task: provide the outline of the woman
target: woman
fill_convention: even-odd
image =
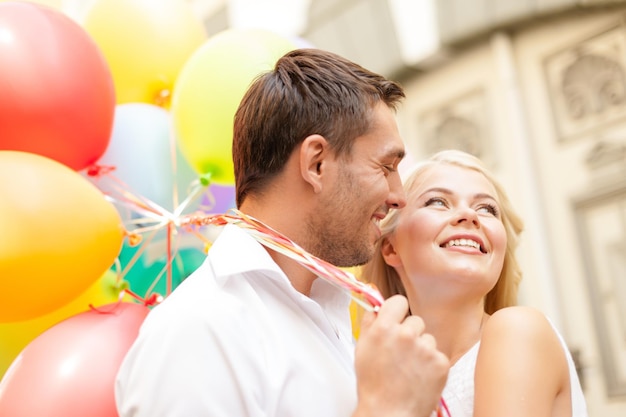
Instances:
[[[376,285],[386,298],[399,293],[408,296],[411,313],[423,317],[427,331],[435,337],[439,349],[448,356],[452,365],[443,396],[452,417],[522,417],[587,417],[585,402],[572,359],[562,338],[543,314],[529,307],[515,306],[521,273],[514,254],[523,225],[513,210],[504,189],[476,157],[459,151],[442,151],[417,166],[404,183],[408,205],[402,210],[393,211],[381,224],[382,235],[378,244],[379,254],[361,270],[362,279]]]

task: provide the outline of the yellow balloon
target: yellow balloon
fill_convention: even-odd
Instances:
[[[365,312],[364,308],[358,303],[356,301],[352,300],[349,306],[350,315],[352,327],[352,334],[356,341],[360,335],[360,327],[364,312]],[[353,274],[358,280],[360,275],[360,267],[347,267],[342,269]]]
[[[268,31],[257,29],[230,29],[221,32],[208,39],[192,56],[184,66],[175,85],[172,100],[172,111],[175,129],[182,153],[193,168],[200,174],[210,174],[213,182],[227,185],[234,184],[234,177],[232,157],[232,142],[233,118],[240,101],[253,80],[257,75],[272,68],[280,57],[287,52],[296,48],[295,44],[288,39]]]
[[[59,162],[40,155],[25,152],[0,150],[0,272],[0,323],[30,319],[53,311],[73,299],[86,289],[112,265],[120,251],[124,235],[122,221],[116,209],[94,185],[77,172]]]
[[[115,272],[107,271],[99,280],[94,283],[84,292],[74,300],[53,312],[30,320],[0,324],[0,379],[17,355],[35,338],[49,328],[67,318],[89,309],[90,305],[95,307],[119,301],[120,290]],[[130,296],[125,296],[122,301],[131,301]]]
[[[109,65],[114,80],[118,104],[134,102],[141,102],[169,107],[169,99],[174,84],[183,65],[196,49],[206,40],[207,36],[202,23],[186,0],[98,0],[86,11],[82,25],[93,38],[103,53]]]

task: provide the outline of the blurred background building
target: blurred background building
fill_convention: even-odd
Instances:
[[[626,0],[188,0],[210,35],[232,27],[261,27],[290,37],[299,44],[331,50],[404,84],[408,96],[398,115],[401,129],[410,153],[403,167],[442,148],[456,148],[471,152],[487,162],[504,183],[527,226],[519,252],[524,272],[520,302],[543,310],[558,327],[576,358],[591,417],[622,417],[626,415]],[[89,0],[64,0],[65,6],[75,6],[76,14]]]

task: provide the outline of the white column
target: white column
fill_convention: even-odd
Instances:
[[[438,25],[436,17],[436,9],[435,0],[388,0],[389,7],[399,45],[401,55],[404,62],[407,66],[413,66],[419,64],[421,61],[432,57],[440,52],[440,43]]]
[[[296,37],[305,31],[308,20],[308,12],[311,0],[228,0],[228,10],[229,26],[236,29],[255,28],[268,30],[287,37]]]
[[[507,105],[504,111],[508,113],[507,141],[514,147],[518,171],[526,178],[521,182],[522,196],[526,207],[530,209],[521,213],[527,230],[534,239],[529,247],[533,252],[533,257],[538,263],[537,271],[540,273],[539,282],[547,303],[545,314],[551,319],[553,323],[560,331],[564,332],[557,286],[555,277],[551,251],[546,239],[541,238],[548,234],[547,222],[541,204],[541,190],[532,150],[532,142],[529,131],[520,88],[511,38],[508,34],[498,32],[491,37],[491,45],[496,65],[496,71],[499,77],[499,83],[503,87]]]

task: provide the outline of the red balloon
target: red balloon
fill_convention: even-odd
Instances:
[[[76,171],[93,164],[104,152],[109,142],[112,131],[115,106],[115,92],[112,76],[103,54],[87,32],[78,24],[61,12],[46,6],[25,2],[0,2],[0,149],[24,151],[39,154],[63,163]]]
[[[73,316],[55,325],[30,342],[13,362],[0,384],[0,416],[31,417],[117,417],[114,396],[114,383],[116,374],[124,356],[137,336],[139,328],[150,309],[140,304],[122,302],[105,305]]]

